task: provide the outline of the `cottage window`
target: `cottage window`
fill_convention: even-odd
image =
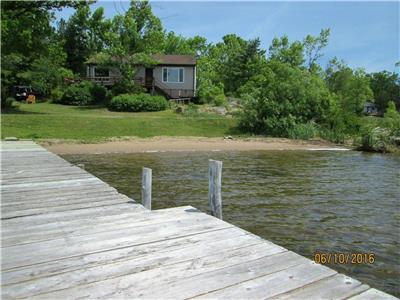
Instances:
[[[167,68],[163,68],[163,82],[170,83],[183,83],[184,81],[184,68],[172,67],[165,67]]]

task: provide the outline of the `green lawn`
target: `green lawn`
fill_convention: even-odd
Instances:
[[[215,115],[205,115],[190,117],[178,114],[170,110],[161,112],[133,113],[110,112],[105,108],[95,108],[68,106],[46,103],[39,103],[35,104],[20,104],[18,110],[1,114],[1,138],[12,136],[21,138],[56,139],[75,139],[85,141],[94,141],[114,137],[121,137],[132,136],[141,137],[164,136],[186,136],[219,137],[234,133],[236,122],[234,118]]]

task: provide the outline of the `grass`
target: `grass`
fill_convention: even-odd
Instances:
[[[170,110],[159,112],[137,113],[111,112],[102,107],[78,107],[47,103],[39,103],[35,104],[20,104],[19,108],[1,115],[1,138],[12,136],[19,138],[50,139],[74,139],[84,141],[98,141],[114,137],[124,137],[129,136],[142,137],[165,136],[187,136],[210,137],[221,137],[225,135],[234,133],[236,125],[236,119],[215,115],[210,115],[199,117],[182,116]]]

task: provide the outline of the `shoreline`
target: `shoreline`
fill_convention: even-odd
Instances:
[[[56,154],[95,154],[118,153],[139,153],[172,152],[189,152],[212,151],[242,151],[273,150],[279,151],[288,150],[328,151],[345,151],[351,149],[325,141],[317,140],[296,140],[281,138],[215,138],[193,137],[154,137],[152,138],[128,138],[114,139],[90,143],[83,143],[69,140],[39,140],[38,143],[50,151]]]

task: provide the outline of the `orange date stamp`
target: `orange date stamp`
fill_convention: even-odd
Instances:
[[[314,262],[318,264],[355,264],[353,265],[360,264],[373,264],[375,261],[375,254],[373,253],[331,253],[316,252],[314,255]]]

